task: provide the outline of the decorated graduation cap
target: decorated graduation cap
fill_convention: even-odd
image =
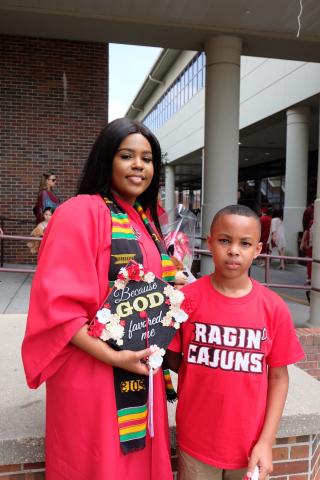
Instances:
[[[127,265],[119,270],[118,276],[111,291],[89,326],[89,334],[108,343],[116,349],[125,349],[137,351],[150,347],[151,353],[148,359],[149,373],[148,377],[135,374],[118,368],[114,368],[114,381],[118,420],[119,436],[121,448],[124,454],[131,453],[145,447],[147,424],[150,437],[154,437],[153,410],[153,370],[161,366],[166,349],[181,323],[187,320],[188,316],[181,307],[185,295],[150,272],[145,272],[142,265],[131,260]],[[171,381],[169,370],[163,370],[166,388],[167,397],[170,401],[176,397]]]
[[[121,268],[113,288],[107,297],[90,326],[90,334],[107,342],[117,349],[127,349],[135,351],[141,350],[155,344],[161,351],[167,348],[180,324],[186,320],[188,316],[181,307],[185,295],[150,272],[145,272],[142,265],[132,261],[125,267]]]

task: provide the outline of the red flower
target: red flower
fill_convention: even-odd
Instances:
[[[171,303],[169,299],[166,299],[165,302],[166,305],[171,305]]]
[[[126,278],[123,273],[119,273],[117,277],[119,280],[126,281]]]
[[[147,318],[147,312],[146,311],[142,311],[139,313],[139,317],[142,318]]]
[[[105,308],[110,309],[110,304],[109,303],[105,303],[104,306]]]
[[[132,264],[127,267],[127,269],[128,275],[130,280],[140,281],[141,280],[140,273],[140,269],[138,264]]]
[[[125,326],[126,322],[124,320],[120,320],[120,322],[119,322],[121,326]]]
[[[100,337],[104,328],[104,325],[99,322],[94,322],[96,323],[92,323],[89,328],[88,333],[90,336],[98,338]]]

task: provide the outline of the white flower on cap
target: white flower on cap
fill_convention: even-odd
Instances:
[[[110,310],[106,308],[103,308],[97,312],[96,316],[99,322],[99,323],[106,324],[109,320],[110,322],[111,315],[112,315]]]
[[[162,365],[163,361],[163,357],[165,353],[165,351],[163,348],[159,348],[157,345],[153,345],[149,347],[151,348],[149,349],[154,350],[149,356],[148,361],[149,366],[154,369],[158,368]]]

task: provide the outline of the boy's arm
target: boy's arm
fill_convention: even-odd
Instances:
[[[289,382],[287,369],[286,365],[281,367],[274,367],[269,368],[268,379],[268,392],[265,418],[263,427],[259,438],[253,449],[249,460],[247,476],[250,478],[256,465],[259,467],[259,480],[263,480],[267,475],[271,473],[273,469],[272,462],[272,447],[275,441],[277,430],[280,422],[287,395]]]
[[[182,354],[178,352],[175,352],[171,350],[167,350],[166,352],[165,359],[165,365],[171,370],[177,373],[178,373],[182,359]]]

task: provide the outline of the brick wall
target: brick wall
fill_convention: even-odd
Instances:
[[[295,364],[318,380],[320,380],[320,328],[299,328],[296,330],[300,342],[304,350],[305,354],[305,359],[302,361]]]
[[[274,470],[269,480],[320,480],[320,435],[306,435],[304,436],[281,438],[277,439],[276,445],[273,448],[273,464]],[[176,473],[177,465],[177,457],[174,449],[172,452],[172,463],[175,480],[177,477]]]
[[[34,221],[32,210],[37,195],[41,173],[52,169],[57,177],[57,191],[60,197],[65,200],[74,194],[78,177],[95,137],[107,120],[108,64],[108,50],[105,44],[20,37],[12,36],[0,36],[0,107],[1,111],[0,150],[1,173],[0,178],[0,216],[17,219],[17,222],[5,222],[5,234],[28,234],[33,227]],[[24,242],[5,243],[5,261],[25,262],[32,259]]]
[[[278,480],[310,480],[315,478],[316,469],[313,463],[315,453],[312,449],[316,443],[319,447],[319,436],[315,435],[306,436],[302,436],[277,439],[277,443],[273,449],[274,470],[270,478],[275,478]],[[319,450],[317,454],[319,462]]]
[[[291,437],[278,439],[273,449],[274,470],[270,479],[281,480],[320,480],[320,435],[307,435],[303,436]],[[32,464],[25,464],[0,466],[0,480],[45,480],[45,465],[42,463],[34,463]],[[172,466],[174,474],[174,478],[176,479],[177,462],[176,451],[172,448]]]
[[[32,463],[13,465],[6,465],[0,466],[0,479],[3,480],[45,480],[45,467],[44,463]]]

